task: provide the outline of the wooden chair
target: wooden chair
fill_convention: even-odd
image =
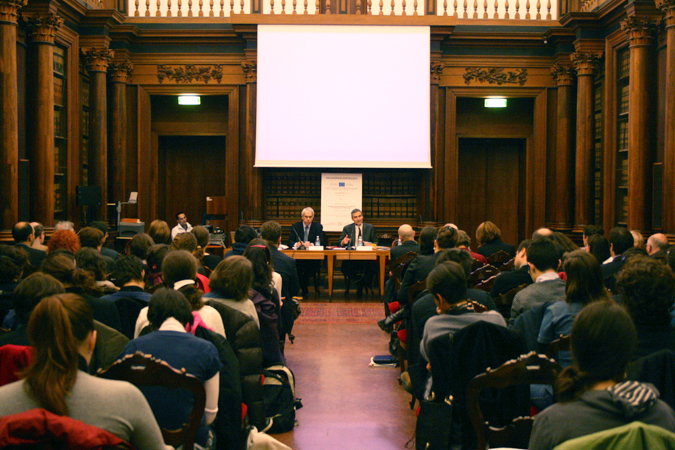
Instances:
[[[498,275],[495,275],[477,284],[474,288],[477,289],[483,290],[489,293],[491,291],[495,281]]]
[[[502,265],[503,266],[501,266],[497,268],[501,271],[499,272],[504,272],[513,270],[515,266],[515,258],[512,258],[512,259]]]
[[[163,287],[165,287],[163,283],[159,283],[152,286],[146,288],[145,291],[151,294],[153,294],[158,290]]]
[[[510,254],[503,250],[500,250],[495,253],[487,257],[488,263],[493,266],[498,268],[508,262],[512,257]]]
[[[403,274],[405,270],[413,259],[417,256],[417,252],[409,252],[392,261],[389,266],[389,270],[394,281],[395,285],[396,291],[399,289]]]
[[[193,450],[194,442],[204,411],[206,400],[206,395],[203,383],[198,379],[182,370],[176,370],[164,362],[139,352],[132,355],[128,355],[116,362],[105,371],[99,371],[97,375],[102,378],[127,381],[138,387],[145,386],[157,386],[175,389],[184,389],[193,393],[193,402],[192,409],[187,420],[180,429],[174,430],[161,429],[165,443],[176,448],[180,446],[185,450]]]
[[[524,284],[514,288],[498,297],[494,299],[494,301],[498,311],[507,319],[510,317],[510,312],[512,303],[515,296],[520,290],[524,289],[528,285]]]
[[[206,277],[210,277],[210,274],[211,276],[213,270],[207,266],[203,266],[205,274]]]
[[[482,262],[475,259],[473,259],[472,262],[471,272],[475,272],[474,271],[479,269],[485,265]]]
[[[557,359],[559,352],[564,351],[570,351],[570,344],[571,340],[570,335],[561,335],[559,339],[552,341],[548,346],[546,352],[546,356],[550,358]]]
[[[407,294],[408,302],[408,307],[412,307],[413,304],[418,297],[420,293],[426,290],[426,278],[412,285],[408,290],[408,296]]]
[[[469,286],[473,287],[486,280],[493,276],[497,275],[500,273],[498,269],[493,266],[488,264],[476,270],[470,274],[469,279]]]
[[[9,329],[0,328],[0,336],[2,336],[3,335],[11,332],[11,330]]]
[[[474,377],[469,383],[467,390],[467,406],[470,418],[478,440],[477,450],[482,450],[492,447],[506,447],[527,448],[534,418],[530,417],[517,417],[509,424],[500,428],[493,427],[486,421],[480,406],[480,392],[489,388],[503,389],[511,386],[527,384],[554,384],[556,377],[562,369],[556,362],[534,351],[515,360],[509,361],[493,371],[488,369],[486,373]]]

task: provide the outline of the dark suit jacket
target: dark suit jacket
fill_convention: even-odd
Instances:
[[[515,257],[516,249],[513,245],[505,243],[500,238],[496,238],[489,242],[484,244],[477,249],[476,252],[486,257],[486,258],[499,251],[499,250],[503,250],[507,253],[512,257]]]
[[[616,290],[616,275],[624,265],[625,261],[622,255],[616,255],[611,262],[601,265],[602,274],[605,285],[610,291],[615,292]]]
[[[323,226],[319,223],[313,221],[310,225],[308,241],[312,244],[314,244],[318,235],[321,245],[326,246],[326,239],[323,230]],[[304,223],[301,221],[292,225],[290,234],[287,243],[288,247],[292,248],[295,243],[304,239]]]
[[[299,283],[295,260],[278,250],[277,246],[271,245],[271,254],[274,267],[274,271],[280,274],[282,278],[282,296],[289,300],[294,296],[297,296],[299,291]]]
[[[375,229],[372,225],[365,223],[362,224],[363,241],[377,244],[377,234]],[[352,223],[345,226],[342,231],[339,241],[338,245],[342,245],[342,241],[345,236],[349,236],[351,240],[349,244],[351,246],[355,245],[357,240],[355,230],[356,227],[354,223]]]
[[[15,246],[24,250],[28,256],[31,265],[36,268],[39,268],[42,262],[46,256],[46,252],[32,248],[23,243],[15,244]]]
[[[408,289],[416,283],[427,278],[428,275],[435,266],[437,255],[440,253],[435,253],[431,255],[419,255],[411,262],[406,271],[397,294],[397,300],[402,304],[407,304],[408,298]]]
[[[532,277],[529,272],[529,266],[525,264],[520,268],[515,270],[503,272],[496,277],[490,295],[495,298],[515,288],[524,284],[529,285],[533,283]]]
[[[391,262],[402,256],[410,252],[415,252],[419,254],[420,252],[420,248],[418,243],[412,240],[404,242],[398,246],[392,247],[390,252],[390,256]]]

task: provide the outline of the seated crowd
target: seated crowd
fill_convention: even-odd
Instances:
[[[18,442],[7,424],[12,420],[47,423],[46,433],[53,433],[52,424],[96,439],[77,448],[97,448],[99,442],[112,446],[127,442],[137,449],[165,448],[166,430],[179,430],[187,421],[196,399],[187,391],[157,387],[135,387],[129,383],[102,378],[110,366],[139,352],[202,381],[206,398],[200,424],[191,440],[198,449],[289,448],[262,432],[274,425],[274,412],[265,406],[264,371],[285,365],[284,342],[295,320],[292,297],[298,295],[298,281],[294,261],[277,251],[282,229],[274,222],[263,225],[261,240],[254,229],[246,226],[237,231],[237,255],[222,258],[205,252],[210,233],[204,226],[183,227],[184,213],[172,233],[165,221],[153,221],[149,234],[135,234],[121,254],[105,246],[109,231],[104,223],[95,223],[76,232],[72,223],[59,223],[46,243],[42,225],[20,222],[11,230],[16,245],[0,245],[0,405],[0,447]]]

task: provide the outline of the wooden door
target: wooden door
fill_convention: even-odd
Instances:
[[[524,238],[524,172],[526,139],[506,138],[459,138],[459,192],[457,222],[458,227],[466,231],[472,239],[472,251],[478,247],[475,237],[475,231],[478,225],[487,220],[494,222],[500,229],[503,241],[516,245]]]
[[[176,224],[175,213],[181,211],[185,212],[189,223],[194,226],[203,223],[206,207],[206,196],[225,196],[225,163],[226,141],[225,136],[160,136],[158,153],[159,159],[159,216],[173,228]]]

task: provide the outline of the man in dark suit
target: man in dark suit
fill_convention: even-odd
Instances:
[[[289,248],[298,249],[307,248],[318,241],[321,246],[326,246],[326,240],[321,223],[313,222],[314,216],[314,211],[311,207],[307,207],[302,210],[301,215],[302,220],[292,225],[291,230],[287,244]],[[320,277],[319,272],[321,268],[322,261],[314,260],[298,260],[296,263],[297,270],[303,297],[308,298],[308,280],[313,277],[315,289],[318,296],[320,289]]]
[[[398,232],[400,244],[391,248],[390,255],[391,262],[402,256],[410,252],[420,253],[420,246],[414,239],[415,233],[412,227],[408,224],[404,224],[399,227]]]
[[[26,222],[20,222],[15,224],[12,230],[12,235],[15,242],[15,245],[25,251],[31,264],[35,269],[39,268],[46,255],[46,252],[32,248],[31,246],[34,240],[34,230],[30,223]]]
[[[298,275],[295,260],[281,252],[278,248],[281,242],[281,226],[276,221],[269,221],[262,224],[260,230],[262,239],[266,240],[270,245],[274,271],[280,274],[282,278],[282,290],[283,304],[281,310],[282,334],[281,339],[285,341],[285,334],[291,334],[294,320],[292,298],[298,295],[299,287]]]
[[[521,242],[516,253],[514,264],[514,270],[501,272],[496,278],[490,293],[492,298],[496,298],[505,293],[513,289],[522,285],[529,285],[533,283],[532,277],[530,276],[529,269],[527,262],[527,247],[533,240],[527,239]]]
[[[634,239],[630,231],[622,227],[615,227],[609,232],[610,252],[612,260],[601,265],[604,282],[607,288],[614,293],[616,293],[616,275],[622,267],[625,261],[622,256],[622,253],[634,246]]]
[[[363,222],[363,212],[359,209],[352,209],[351,216],[353,223],[346,225],[343,229],[339,239],[340,245],[350,248],[355,248],[358,244],[360,238],[365,245],[377,244],[377,235],[375,229],[372,225]],[[351,281],[356,279],[357,289],[357,298],[361,298],[364,286],[370,288],[372,284],[374,277],[377,273],[377,265],[375,261],[342,261],[341,270],[345,277],[346,282],[345,291],[345,296],[348,296]]]

